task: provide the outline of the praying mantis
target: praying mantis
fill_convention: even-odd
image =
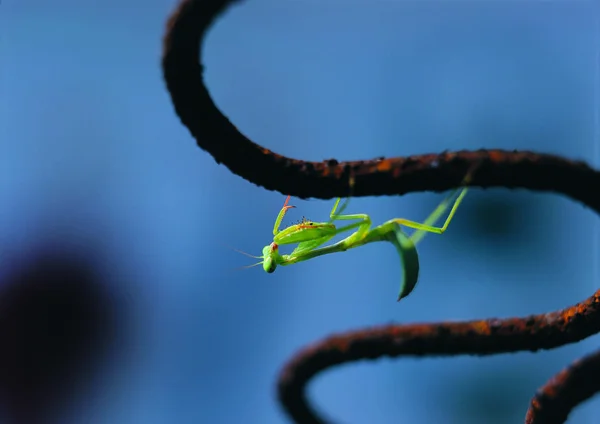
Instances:
[[[273,273],[278,266],[287,266],[332,253],[341,252],[374,242],[383,241],[391,242],[396,248],[402,262],[402,277],[397,302],[412,292],[418,280],[419,272],[419,260],[415,245],[428,233],[444,234],[467,192],[466,184],[470,182],[472,172],[469,172],[461,184],[462,188],[456,188],[442,201],[425,221],[421,223],[401,218],[392,219],[378,226],[372,228],[371,218],[366,214],[354,214],[342,215],[348,205],[349,197],[338,210],[341,198],[337,199],[331,211],[327,222],[315,222],[305,219],[280,231],[281,223],[287,211],[296,206],[288,205],[291,196],[287,197],[275,221],[273,232],[273,241],[262,249],[262,256],[246,255],[262,260],[252,266],[263,264],[264,272]],[[319,247],[336,236],[351,230],[356,230],[347,237],[329,246]],[[280,245],[298,244],[290,254],[280,254],[279,249]],[[452,207],[444,224],[440,227],[433,226],[448,208],[451,203]],[[338,228],[333,222],[350,220],[358,221]],[[409,237],[401,227],[407,227],[415,230]]]

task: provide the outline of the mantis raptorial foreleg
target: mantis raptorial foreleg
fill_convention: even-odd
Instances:
[[[285,201],[283,206],[278,215],[275,222],[273,231],[273,235],[276,235],[279,231],[280,226],[283,219],[288,209],[295,208],[295,206],[288,205],[291,196],[288,195]]]

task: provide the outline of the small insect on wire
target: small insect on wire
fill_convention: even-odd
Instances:
[[[400,218],[393,219],[373,228],[370,215],[362,214],[341,215],[349,204],[350,197],[338,208],[341,198],[336,200],[327,222],[315,222],[304,218],[298,223],[280,230],[281,223],[288,210],[296,207],[288,204],[291,196],[287,197],[275,221],[273,232],[273,241],[263,248],[262,256],[255,256],[236,250],[241,253],[262,260],[245,268],[253,267],[262,264],[265,272],[273,273],[278,266],[287,266],[332,253],[341,252],[378,241],[388,241],[396,247],[402,262],[402,276],[398,301],[410,294],[418,281],[419,269],[419,262],[416,246],[427,233],[443,234],[446,230],[467,192],[475,166],[467,174],[459,187],[451,192],[437,207],[423,223]],[[351,230],[356,230],[347,237],[329,246],[320,247],[338,234]],[[279,254],[279,245],[298,244],[290,254]],[[451,205],[452,206],[447,219],[441,227],[433,226]],[[346,221],[351,219],[356,222],[337,228],[333,221]],[[407,227],[415,230],[409,237],[401,227]]]

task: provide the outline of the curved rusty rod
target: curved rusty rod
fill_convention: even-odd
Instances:
[[[279,399],[295,422],[306,424],[320,424],[330,422],[321,417],[309,404],[305,392],[308,381],[318,373],[334,366],[366,359],[374,360],[382,357],[419,356],[489,355],[511,352],[550,349],[579,341],[600,331],[600,290],[583,302],[561,311],[520,318],[496,319],[450,323],[446,322],[402,325],[390,325],[349,332],[328,337],[299,352],[282,370],[278,384]],[[600,379],[592,379],[585,388],[572,384],[566,386],[560,395],[544,398],[544,402],[538,402],[536,411],[546,408],[552,410],[564,408],[562,394],[576,400],[584,399],[600,389]],[[546,421],[546,412],[530,413],[532,418],[526,424],[561,423],[565,421]],[[573,407],[573,402],[564,415]]]
[[[333,159],[321,162],[309,162],[281,156],[249,140],[216,108],[202,79],[201,44],[207,30],[227,7],[238,0],[183,0],[169,19],[163,47],[163,75],[177,114],[201,147],[234,173],[259,186],[303,198],[311,197],[325,199],[346,196],[349,192],[349,176],[354,176],[353,197],[398,194],[421,191],[442,191],[457,187],[471,166],[478,165],[470,186],[516,188],[559,193],[578,201],[600,213],[600,173],[584,163],[548,154],[518,151],[486,150],[451,152],[365,161],[339,162]],[[317,373],[329,367],[363,359],[374,359],[384,356],[489,355],[499,353],[548,349],[576,342],[600,331],[600,291],[582,303],[561,311],[522,318],[498,319],[465,322],[394,325],[354,331],[327,338],[300,352],[284,367],[278,385],[279,397],[289,416],[297,423],[326,423],[309,405],[305,394],[306,384]],[[600,377],[579,385],[585,372],[597,372],[597,355],[585,359],[563,372],[536,395],[527,414],[527,424],[557,423],[565,421],[548,418],[555,410],[563,418],[578,403],[600,390]]]
[[[570,412],[575,406],[588,399],[600,390],[600,349],[592,354],[586,356],[576,361],[556,375],[542,387],[538,391],[532,400],[526,416],[525,424],[560,424],[566,421]]]
[[[420,191],[442,191],[457,187],[473,162],[482,160],[481,166],[473,178],[472,186],[518,188],[565,193],[581,202],[589,191],[600,192],[600,174],[583,163],[547,154],[495,150],[467,151],[363,161],[339,162],[334,159],[322,162],[309,162],[281,156],[249,140],[219,111],[210,96],[202,78],[203,66],[199,61],[203,37],[219,15],[231,4],[239,0],[183,0],[168,21],[166,34],[164,38],[162,63],[164,78],[178,116],[194,137],[200,147],[210,153],[218,163],[222,163],[234,173],[259,186],[302,198],[311,197],[325,199],[344,197],[350,192],[349,175],[354,174],[355,184],[352,192],[354,197],[399,194]],[[592,205],[600,211],[600,195]]]

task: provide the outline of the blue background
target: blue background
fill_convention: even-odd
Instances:
[[[173,1],[107,0],[100,2],[4,0],[0,7],[1,65],[0,154],[0,235],[4,265],[43,237],[74,247],[101,246],[106,256],[106,277],[127,285],[136,313],[136,335],[130,360],[111,367],[88,402],[71,413],[72,422],[105,423],[287,423],[275,400],[275,381],[282,366],[298,348],[332,333],[377,324],[519,316],[564,308],[592,294],[598,288],[599,219],[588,209],[557,195],[501,190],[471,190],[446,235],[429,235],[419,247],[422,268],[420,282],[411,296],[396,304],[400,265],[393,247],[382,243],[280,269],[268,276],[259,268],[234,270],[253,261],[231,250],[228,245],[257,255],[270,240],[273,222],[286,197],[255,186],[233,175],[199,148],[175,115],[160,70],[161,39],[167,17],[177,4]],[[600,167],[598,109],[600,30],[595,2],[539,1],[251,1],[231,8],[207,35],[204,56],[207,84],[218,106],[246,135],[278,153],[308,160],[348,160],[478,148],[528,149],[558,154]],[[426,422],[431,423],[521,423],[534,391],[574,359],[597,347],[597,337],[558,350],[477,358],[379,360],[342,367],[319,376],[310,387],[310,395],[329,416],[348,423]],[[369,213],[376,223],[395,217],[423,220],[444,196],[428,193],[403,196],[353,199],[347,212]],[[325,220],[333,201],[294,199],[286,223],[302,218]],[[575,410],[570,422],[590,423],[600,408],[598,397]]]

